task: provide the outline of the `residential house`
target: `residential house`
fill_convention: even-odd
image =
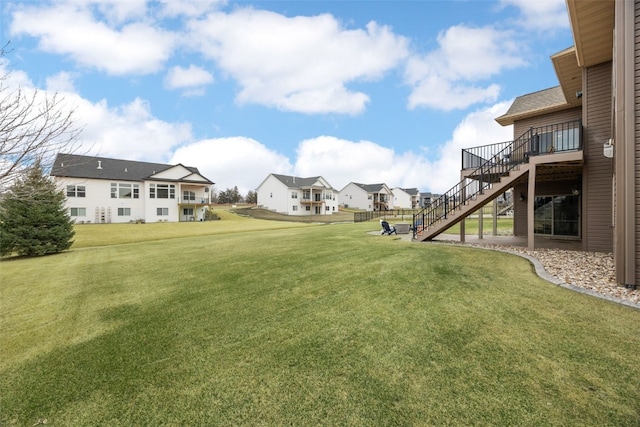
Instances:
[[[339,192],[341,204],[346,207],[360,209],[368,211],[379,211],[394,209],[392,193],[391,189],[385,183],[377,184],[363,184],[352,182],[348,184]]]
[[[429,192],[421,192],[420,195],[419,203],[419,207],[423,208],[429,206],[431,203],[433,201],[440,197],[440,195]]]
[[[585,251],[613,252],[617,283],[636,288],[640,274],[640,143],[637,138],[640,133],[640,55],[637,47],[640,43],[640,0],[604,0],[600,1],[566,0],[574,42],[573,46],[550,57],[560,85],[516,98],[507,112],[496,119],[501,125],[513,125],[515,141],[463,150],[463,180],[417,216],[414,225],[419,227],[416,234],[419,239],[431,239],[445,227],[459,221],[509,188],[513,188],[514,234],[526,236],[529,248],[535,248],[535,238],[547,237],[551,242],[567,239],[577,240]]]
[[[153,222],[166,221],[170,222],[203,220],[209,205],[209,189],[214,183],[205,177],[194,167],[188,167],[181,164],[172,165],[59,153],[56,158],[50,174],[56,183],[67,195],[66,206],[71,216],[76,222],[87,223],[124,223],[138,221]]]
[[[291,215],[329,215],[338,211],[338,192],[321,176],[305,178],[275,174],[269,174],[257,189],[257,205],[279,213]]]
[[[416,188],[404,188],[396,187],[392,189],[393,201],[394,209],[413,209],[419,207],[419,190]]]

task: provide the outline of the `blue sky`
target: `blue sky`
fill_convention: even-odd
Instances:
[[[306,177],[320,175],[338,190],[352,181],[363,183],[385,183],[391,187],[416,187],[423,191],[443,192],[459,180],[460,149],[512,139],[512,129],[499,126],[493,119],[504,113],[516,96],[558,85],[549,56],[573,45],[564,0],[432,1],[340,1],[82,0],[34,1],[0,0],[0,37],[10,50],[0,62],[0,73],[11,72],[4,85],[39,91],[41,95],[59,94],[74,111],[74,121],[83,128],[81,151],[106,157],[197,166],[221,190],[237,185],[243,194],[256,188],[270,172]]]

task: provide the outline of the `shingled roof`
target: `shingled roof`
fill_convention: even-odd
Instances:
[[[173,165],[124,160],[101,157],[59,153],[56,158],[50,174],[51,176],[98,179],[118,180],[125,181],[135,181],[154,180],[153,175],[177,166],[182,166],[188,170],[191,174],[197,174],[206,180],[210,184],[214,183],[201,175],[197,168],[193,167],[189,167],[179,164]],[[163,181],[168,180],[163,177]],[[177,181],[185,181],[181,179]]]
[[[504,126],[512,124],[517,120],[528,117],[532,115],[538,115],[542,113],[558,111],[575,107],[567,102],[561,87],[558,86],[551,88],[520,96],[515,99],[513,103],[505,114],[495,119],[500,124]]]
[[[356,183],[354,182],[353,184],[359,187],[368,193],[375,193],[379,192],[384,188],[385,184],[382,183],[378,184],[366,184]]]
[[[321,176],[309,177],[305,178],[285,175],[271,174],[289,188],[293,188],[310,187],[317,183],[318,180],[323,178]]]

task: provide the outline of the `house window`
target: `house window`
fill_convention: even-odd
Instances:
[[[118,208],[118,216],[131,216],[131,208]]]
[[[194,215],[194,211],[193,208],[183,208],[183,215],[188,217],[192,217]]]
[[[310,211],[310,209],[311,211],[310,206],[306,206],[306,211]]]
[[[149,191],[149,197],[153,199],[153,198],[164,199],[175,199],[175,185],[171,184],[150,184]]]
[[[292,208],[293,211],[298,211],[298,207],[297,205],[293,205]]]
[[[196,199],[195,193],[196,192],[192,191],[185,190],[183,193],[183,197],[184,201],[195,201]]]
[[[111,183],[111,198],[130,199],[134,198],[135,199],[139,198],[139,184],[119,183]]]
[[[157,216],[168,216],[169,214],[169,209],[167,208],[157,208]]]
[[[68,185],[67,188],[67,197],[85,197],[86,193],[85,186]]]
[[[298,199],[298,193],[299,192],[295,191],[291,193],[291,198],[294,199]]]
[[[70,216],[73,217],[81,217],[86,216],[86,208],[70,208]]]
[[[303,193],[303,200],[311,200],[311,191],[309,190],[304,190]]]

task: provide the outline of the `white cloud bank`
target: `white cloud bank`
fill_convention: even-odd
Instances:
[[[348,90],[349,82],[378,80],[408,55],[407,40],[403,37],[393,34],[390,28],[371,22],[363,29],[350,30],[343,28],[333,16],[327,14],[311,17],[299,16],[290,18],[273,12],[245,8],[229,13],[212,13],[204,19],[192,21],[189,25],[192,40],[196,40],[200,51],[215,62],[242,86],[236,100],[241,103],[254,103],[275,107],[282,110],[309,113],[336,113],[357,114],[363,111],[370,97],[364,93]]]
[[[502,70],[526,65],[521,55],[522,48],[513,40],[513,34],[508,31],[500,31],[491,27],[473,28],[462,25],[458,25],[441,32],[438,37],[439,48],[421,57],[415,56],[408,61],[405,76],[406,82],[413,87],[408,103],[408,108],[426,107],[447,111],[455,109],[464,109],[474,104],[496,102],[500,91],[500,86],[494,83],[483,86],[479,82],[499,74]]]

